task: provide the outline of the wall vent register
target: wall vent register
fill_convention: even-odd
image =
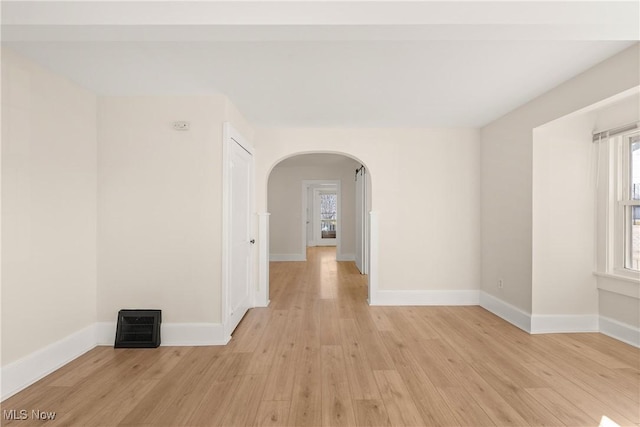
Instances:
[[[119,311],[116,333],[115,343],[114,348],[155,348],[159,346],[161,342],[160,332],[161,318],[161,310],[139,310],[124,309]]]

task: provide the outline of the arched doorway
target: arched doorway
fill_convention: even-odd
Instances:
[[[315,237],[325,232],[328,240],[335,236],[336,256],[337,261],[358,261],[357,266],[361,273],[368,274],[371,281],[368,259],[370,255],[370,237],[369,216],[371,209],[371,180],[369,172],[363,162],[351,155],[335,152],[307,152],[292,154],[280,159],[273,164],[266,178],[266,220],[269,244],[267,250],[268,261],[305,261],[307,246],[324,245]],[[333,189],[337,189],[336,194],[338,201],[335,213],[330,209],[316,213],[313,208],[320,204],[314,202],[319,194],[332,194]]]

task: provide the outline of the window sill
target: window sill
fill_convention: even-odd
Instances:
[[[640,278],[637,279],[632,277],[611,273],[594,272],[594,275],[598,277],[597,285],[598,289],[603,290],[638,299],[640,299]]]

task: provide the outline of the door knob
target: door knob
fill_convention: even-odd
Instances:
[[[250,242],[251,244],[255,244],[255,239],[251,239]]]

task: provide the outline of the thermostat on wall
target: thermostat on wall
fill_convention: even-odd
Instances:
[[[173,122],[173,127],[175,130],[186,131],[190,129],[190,123],[187,121],[177,121]]]

